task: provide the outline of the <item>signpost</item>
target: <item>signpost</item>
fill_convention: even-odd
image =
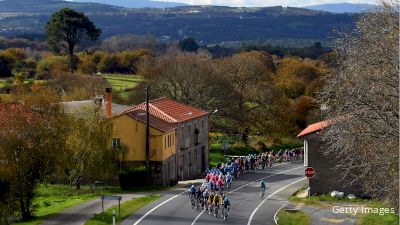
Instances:
[[[310,167],[306,167],[305,170],[305,176],[308,177],[308,183],[310,182],[309,179],[313,177],[314,177],[315,173],[315,172],[314,168]],[[308,196],[310,199],[311,193],[311,189],[310,186],[307,190],[308,192]]]
[[[224,152],[225,156],[229,147],[229,144],[226,142],[222,142],[221,147]]]
[[[101,196],[102,204],[102,208],[103,220],[104,218],[104,200],[118,200],[119,212],[119,221],[118,219],[119,223],[121,219],[121,208],[120,203],[122,199],[122,196],[103,195]],[[115,215],[115,213],[113,210],[113,214]],[[115,216],[112,217],[115,219]]]

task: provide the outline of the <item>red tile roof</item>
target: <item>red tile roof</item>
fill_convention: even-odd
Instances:
[[[155,128],[163,132],[167,132],[171,130],[176,128],[176,123],[173,123],[169,122],[157,117],[150,114],[150,126]],[[146,123],[146,111],[141,109],[137,109],[139,110],[132,111],[125,114],[128,115],[128,116],[144,123]]]
[[[178,122],[181,122],[207,115],[209,114],[208,112],[194,107],[189,105],[184,104],[174,100],[164,97],[162,98],[161,98],[150,101],[150,103]]]
[[[300,133],[296,136],[299,138],[310,134],[315,132],[320,131],[330,126],[333,122],[332,120],[326,120],[324,121],[323,121],[313,124],[310,125]]]
[[[176,128],[177,124],[178,123],[210,114],[206,111],[204,111],[199,109],[173,100],[165,97],[153,100],[151,100],[149,104],[150,120],[150,126],[165,132],[170,130]],[[114,116],[118,116],[124,114],[141,121],[145,123],[145,118],[146,104],[142,102],[140,105],[133,106],[126,110]]]

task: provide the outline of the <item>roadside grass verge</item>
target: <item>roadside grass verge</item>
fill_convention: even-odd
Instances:
[[[347,203],[362,206],[365,208],[369,207],[375,209],[379,209],[378,211],[382,209],[390,209],[390,207],[386,205],[382,202],[374,199],[367,199],[359,198],[349,199],[345,197],[341,198],[337,197],[332,197],[329,195],[315,195],[305,198],[301,198],[297,197],[297,194],[304,191],[306,188],[302,188],[295,193],[289,197],[289,201],[295,203],[301,203],[307,205],[319,207],[332,207],[341,203]],[[398,225],[400,221],[399,220],[399,216],[400,215],[386,212],[385,213],[381,212],[381,214],[375,212],[375,213],[369,212],[371,213],[358,213],[357,216],[359,220],[358,225]],[[287,215],[282,215],[284,216],[279,216],[279,224],[284,225],[280,219]],[[280,214],[284,210],[281,210]]]
[[[90,192],[89,187],[83,186],[81,190],[77,190],[73,187],[70,187],[66,185],[51,185],[41,184],[35,191],[35,196],[32,205],[34,213],[33,214],[34,217],[28,221],[24,221],[14,224],[23,225],[35,225],[39,224],[44,219],[52,215],[62,211],[67,208],[80,204],[84,202],[95,198],[99,196],[99,192]]]
[[[111,207],[104,212],[104,218],[102,213],[94,215],[91,219],[86,222],[85,225],[105,225],[112,224],[112,211],[115,210],[117,224],[119,224],[125,219],[142,207],[160,198],[162,196],[160,195],[150,195],[142,197],[126,201],[121,204],[121,221],[118,221],[118,205],[114,206]]]
[[[399,220],[399,214],[385,213],[381,215],[378,213],[366,213],[364,214],[358,214],[360,219],[359,221],[359,225],[398,225],[400,221]],[[383,208],[389,208],[380,202],[375,202],[368,205],[371,206],[369,207],[382,209]]]
[[[32,220],[13,223],[19,225],[38,225],[43,220],[68,208],[84,203],[84,202],[98,198],[102,195],[109,195],[127,193],[167,190],[174,187],[158,185],[150,185],[127,190],[123,190],[118,186],[114,186],[96,187],[91,190],[90,186],[85,185],[81,186],[81,190],[76,190],[76,188],[65,185],[41,184],[36,189],[32,205],[33,209],[33,216]]]
[[[292,212],[288,212],[284,210],[281,210],[278,214],[279,221],[279,225],[307,225],[311,224],[311,217],[306,213],[300,211]]]
[[[313,195],[309,197],[304,198],[300,198],[296,196],[295,196],[299,191],[294,194],[294,195],[289,197],[289,201],[294,202],[300,203],[304,203],[306,205],[313,205],[317,206],[330,205],[335,205],[335,203],[340,202],[347,202],[363,204],[367,204],[373,202],[372,200],[359,198],[349,199],[344,197],[342,198],[336,197],[332,197],[329,195]],[[306,189],[300,189],[303,191]]]

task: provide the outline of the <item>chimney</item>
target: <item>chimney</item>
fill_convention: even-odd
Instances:
[[[112,114],[112,87],[107,87],[106,90],[105,102],[106,108],[105,106],[106,110],[106,119],[110,118]]]

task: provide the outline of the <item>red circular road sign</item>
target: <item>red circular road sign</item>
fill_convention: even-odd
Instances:
[[[315,171],[312,167],[308,167],[306,168],[305,169],[305,176],[311,178],[315,175]]]

